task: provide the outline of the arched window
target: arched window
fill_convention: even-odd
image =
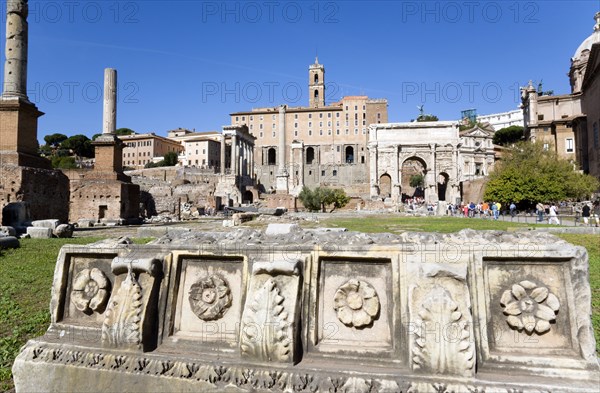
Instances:
[[[315,152],[313,147],[308,147],[306,151],[306,163],[307,165],[311,165],[313,163],[315,156]]]
[[[269,148],[268,151],[268,165],[276,165],[276,152],[275,148]]]
[[[354,150],[352,146],[347,146],[345,150],[345,162],[349,164],[355,163],[354,162]]]
[[[314,76],[314,82],[315,84],[318,83],[319,79],[318,73],[315,73]]]
[[[317,89],[315,89],[314,94],[314,98],[317,99],[319,98],[319,93]]]

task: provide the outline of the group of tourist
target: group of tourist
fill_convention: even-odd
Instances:
[[[495,201],[490,203],[486,202],[481,202],[476,204],[472,202],[465,204],[458,205],[454,204],[449,204],[447,208],[447,215],[464,215],[464,217],[472,218],[476,217],[483,218],[492,218],[497,221],[501,212],[502,204]],[[510,209],[511,215],[516,214],[516,206],[511,203]]]

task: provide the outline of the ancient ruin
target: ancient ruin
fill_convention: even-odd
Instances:
[[[464,231],[448,235],[409,233],[401,235],[304,230],[279,226],[263,232],[249,229],[216,233],[173,232],[145,246],[106,241],[86,246],[65,246],[58,257],[52,291],[50,327],[45,335],[29,341],[15,361],[13,371],[17,392],[34,391],[63,392],[130,391],[423,392],[594,392],[600,382],[600,373],[591,321],[591,296],[588,278],[587,251],[547,234]]]
[[[95,223],[100,222],[112,222],[116,223],[131,222],[137,222],[139,215],[140,187],[131,183],[131,178],[123,173],[122,156],[123,142],[115,135],[117,114],[117,71],[113,69],[106,69],[104,75],[103,134],[92,143],[95,147],[95,164],[93,170],[78,170],[69,172],[70,184],[70,199],[69,218],[70,222],[82,221]]]
[[[68,214],[68,178],[59,171],[51,170],[50,162],[38,155],[37,128],[39,117],[43,115],[34,104],[30,102],[27,93],[28,23],[28,5],[26,0],[12,0],[7,2],[5,63],[3,92],[0,98],[0,219],[3,225],[19,227],[24,226],[26,222],[37,219],[56,218],[66,222]]]

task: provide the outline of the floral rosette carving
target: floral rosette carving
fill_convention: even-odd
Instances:
[[[377,316],[379,312],[380,302],[376,291],[369,283],[353,279],[339,287],[334,296],[334,308],[337,314],[338,319],[347,326],[358,328],[370,325]]]
[[[71,301],[79,311],[89,314],[95,311],[100,311],[104,306],[108,298],[109,290],[109,282],[104,273],[96,267],[91,269],[84,269],[78,273],[74,280],[71,295]]]
[[[221,318],[231,305],[232,298],[228,284],[224,279],[217,275],[211,275],[200,280],[191,286],[189,293],[189,300],[192,310],[197,317],[206,321],[215,320]]]
[[[524,330],[529,334],[535,331],[538,334],[546,333],[551,327],[550,322],[554,321],[561,305],[558,298],[545,287],[530,281],[525,280],[513,285],[512,288],[503,292],[500,302],[504,309],[504,314],[507,315],[507,320],[508,325],[520,331]]]

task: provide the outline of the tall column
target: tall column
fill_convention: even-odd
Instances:
[[[225,163],[226,147],[226,143],[224,131],[222,131],[221,138],[220,159],[220,173],[221,175],[225,175]]]
[[[231,171],[233,175],[237,175],[238,169],[238,157],[237,140],[237,136],[235,132],[232,136],[231,141],[232,139],[231,146]]]
[[[278,153],[279,161],[278,172],[278,176],[283,176],[287,175],[286,166],[286,137],[285,122],[286,108],[284,104],[279,107],[279,138]]]
[[[400,172],[399,163],[399,150],[400,146],[396,144],[393,148],[393,162],[392,187],[391,194],[393,201],[397,202],[401,200],[400,190],[401,184]]]
[[[116,118],[117,88],[117,72],[115,69],[107,68],[104,73],[104,89],[103,112],[103,134],[114,134],[116,130]]]
[[[279,137],[278,154],[279,162],[276,181],[276,192],[282,194],[287,194],[289,191],[289,175],[286,166],[287,162],[286,157],[286,131],[285,124],[286,106],[282,104],[279,108]]]
[[[22,98],[28,101],[27,92],[27,71],[28,49],[28,24],[27,20],[28,12],[28,4],[27,0],[7,0],[6,35],[6,45],[5,52],[6,56],[5,67],[3,92],[2,97],[17,97]]]
[[[368,147],[370,166],[370,195],[372,198],[379,196],[379,184],[377,163],[377,159],[378,149],[376,143],[370,143]]]

